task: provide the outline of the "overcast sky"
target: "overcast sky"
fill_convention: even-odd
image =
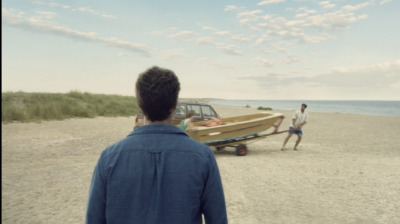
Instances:
[[[305,0],[161,0],[157,1],[139,0],[98,1],[90,0],[48,1],[40,0],[2,0],[2,91],[49,92],[68,92],[72,90],[95,93],[116,94],[133,96],[135,82],[139,73],[154,65],[174,70],[181,82],[181,97],[238,99],[341,100],[400,100],[400,0],[333,0],[327,1]]]

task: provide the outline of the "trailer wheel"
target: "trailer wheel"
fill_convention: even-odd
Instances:
[[[247,146],[244,144],[238,144],[240,145],[236,146],[236,155],[239,156],[245,156],[247,153]]]
[[[217,149],[215,150],[220,151],[222,150],[226,147],[224,146],[219,146],[215,148]]]

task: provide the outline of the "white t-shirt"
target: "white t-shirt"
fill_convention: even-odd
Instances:
[[[186,118],[184,122],[185,125],[187,126],[190,121],[191,123],[192,118]]]
[[[305,121],[307,122],[308,120],[307,112],[305,110],[303,114],[300,109],[293,113],[295,114],[293,114],[292,119],[295,119],[295,123],[291,125],[294,126],[295,126]],[[292,121],[293,123],[293,120]]]

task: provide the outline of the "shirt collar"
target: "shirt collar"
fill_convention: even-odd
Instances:
[[[151,125],[146,125],[138,127],[132,132],[127,136],[129,136],[139,134],[180,134],[187,135],[183,130],[175,126],[166,124],[149,124]]]

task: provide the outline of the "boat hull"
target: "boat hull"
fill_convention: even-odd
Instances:
[[[257,133],[265,131],[273,126],[279,121],[283,119],[283,115],[279,113],[270,113],[264,112],[260,113],[240,116],[224,118],[224,124],[212,127],[206,127],[203,125],[207,122],[194,122],[194,126],[191,130],[187,130],[187,134],[193,139],[199,142],[206,143],[210,143],[249,136],[259,134]]]

